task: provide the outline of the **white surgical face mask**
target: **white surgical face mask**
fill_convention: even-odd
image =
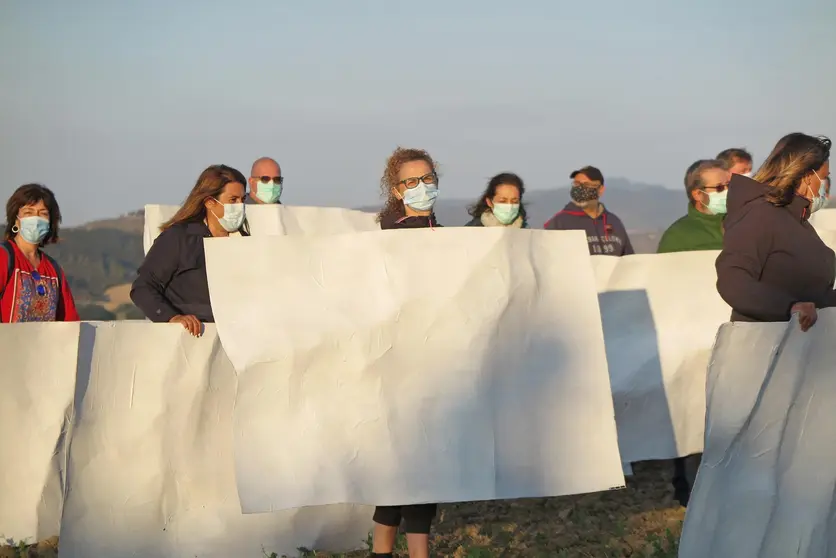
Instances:
[[[405,190],[403,194],[403,200],[404,204],[417,211],[428,211],[432,209],[438,195],[438,188],[437,184],[425,184],[422,182],[413,188]]]
[[[48,219],[38,216],[28,216],[19,218],[20,225],[19,228],[19,234],[27,243],[38,245],[45,238],[49,231],[50,223]]]
[[[811,199],[811,214],[816,212],[824,207],[827,202],[827,180],[820,177],[814,169],[814,174],[820,181],[819,193],[817,196],[813,194],[812,189],[808,187],[810,191]]]
[[[220,225],[228,232],[235,232],[242,226],[245,215],[244,203],[238,203],[236,204],[222,204],[224,208],[224,213],[223,217],[218,217],[213,211],[212,213],[217,219]]]
[[[749,177],[747,178],[752,178],[754,173],[752,172],[754,171],[750,171],[746,173],[742,173],[742,176]]]

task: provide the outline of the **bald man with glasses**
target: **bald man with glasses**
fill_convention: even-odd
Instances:
[[[256,160],[253,164],[248,182],[250,190],[246,203],[253,204],[281,204],[280,199],[282,191],[283,179],[280,166],[274,159],[267,157],[263,157]]]

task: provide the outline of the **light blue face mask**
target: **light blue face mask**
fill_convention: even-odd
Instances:
[[[245,215],[244,203],[238,203],[236,204],[222,204],[224,208],[224,216],[218,217],[213,211],[212,213],[217,219],[224,230],[231,233],[239,230],[243,223]]]
[[[417,211],[428,211],[432,209],[438,195],[438,186],[435,184],[428,184],[420,183],[412,189],[406,189],[403,195],[403,200],[404,204]]]
[[[38,216],[30,216],[20,218],[19,233],[22,238],[27,242],[34,245],[39,245],[49,232],[50,222],[48,219]]]
[[[815,196],[812,195],[812,189],[810,189],[811,197],[811,214],[816,212],[824,207],[827,202],[827,180],[820,178],[814,169],[814,174],[820,181],[819,195]]]
[[[495,203],[492,209],[493,214],[502,225],[509,225],[516,219],[519,214],[520,204],[500,203]]]
[[[259,181],[257,188],[256,197],[264,203],[269,204],[276,203],[280,198],[282,191],[282,184],[276,184],[272,181],[265,183]]]
[[[727,201],[728,189],[726,189],[721,192],[705,192],[709,200],[705,207],[714,215],[723,215],[727,213]]]

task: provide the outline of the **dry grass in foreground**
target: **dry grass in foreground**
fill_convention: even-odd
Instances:
[[[566,558],[575,557],[604,558],[637,557],[658,558],[675,558],[677,543],[685,510],[673,501],[670,485],[671,467],[669,462],[637,463],[625,490],[569,497],[453,504],[442,506],[432,541],[434,555],[441,557],[467,558],[519,557]],[[54,541],[52,545],[43,543],[37,547],[0,549],[0,558],[51,558],[56,557]],[[328,558],[361,558],[368,555],[368,550],[342,555],[306,552],[307,557]],[[401,555],[406,556],[405,548],[401,548]]]

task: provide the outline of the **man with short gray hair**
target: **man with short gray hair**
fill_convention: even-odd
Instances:
[[[689,202],[687,214],[671,225],[662,236],[657,253],[705,250],[721,250],[723,237],[722,226],[726,211],[726,199],[731,174],[724,162],[714,159],[697,161],[688,168],[684,181],[686,194]]]
[[[725,164],[727,169],[733,174],[740,174],[748,177],[752,177],[753,163],[753,159],[751,154],[743,148],[732,148],[722,151],[717,155],[716,159],[721,161]]]
[[[719,159],[695,161],[687,170],[684,181],[686,194],[689,202],[687,215],[679,219],[664,232],[656,253],[708,250],[721,250],[723,245],[723,222],[726,212],[726,198],[731,174],[726,163]],[[674,470],[672,480],[675,498],[682,506],[687,506],[701,460],[701,454],[695,454],[674,460]]]
[[[263,157],[256,160],[252,166],[249,180],[248,180],[250,191],[247,199],[247,203],[256,204],[280,204],[280,197],[282,192],[283,178],[279,164],[274,159],[267,157]]]

